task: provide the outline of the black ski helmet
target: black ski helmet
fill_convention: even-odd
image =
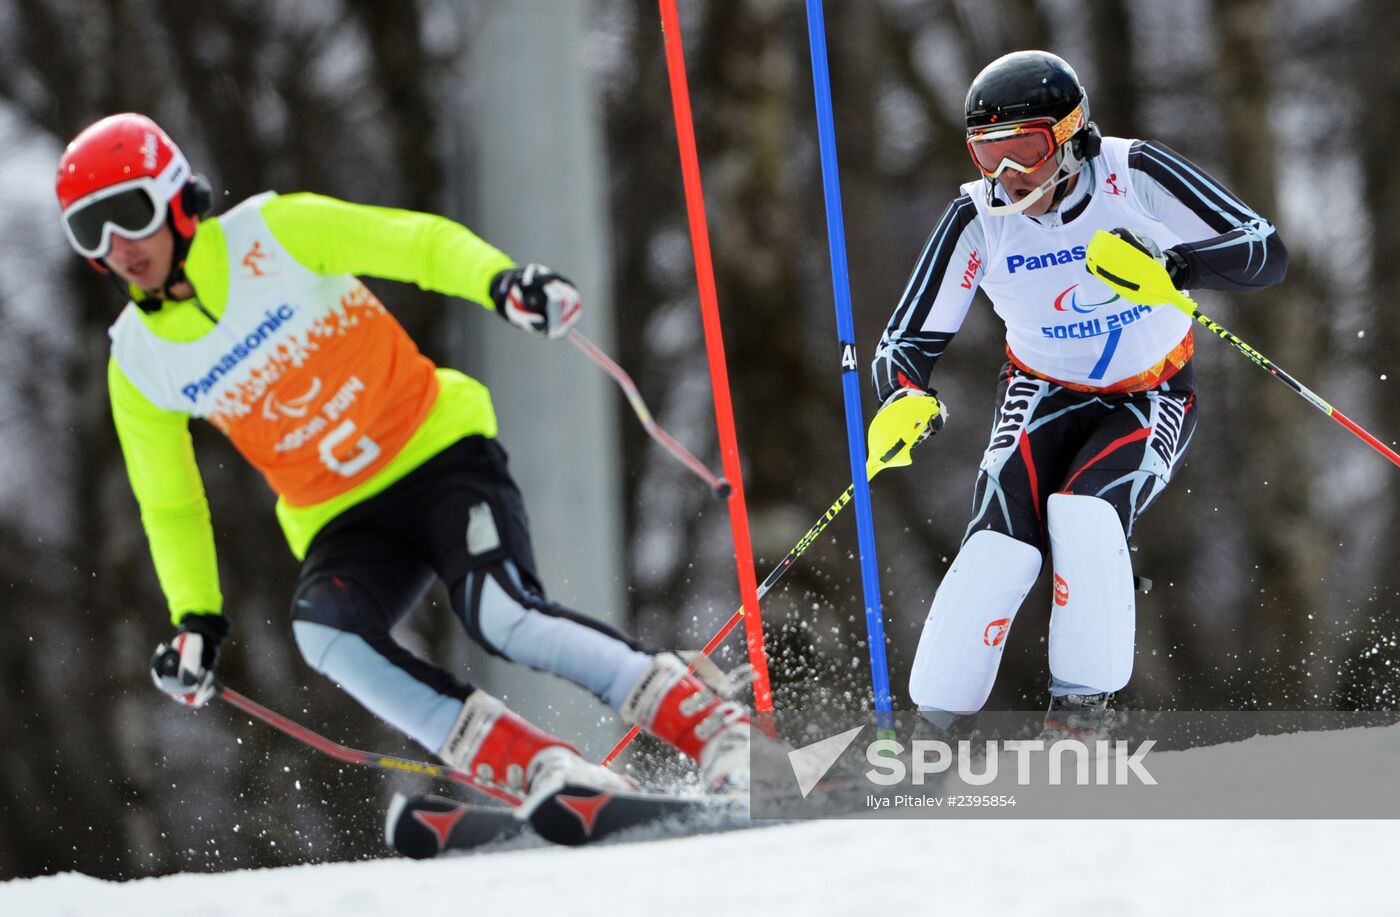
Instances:
[[[965,103],[965,122],[969,134],[992,126],[1044,118],[1057,122],[1073,113],[1077,107],[1082,110],[1084,127],[1068,139],[1057,153],[1060,157],[1061,175],[1066,177],[1079,171],[1085,162],[1099,154],[1101,141],[1097,126],[1090,122],[1087,94],[1074,71],[1067,62],[1053,54],[1036,49],[1006,54],[987,65],[972,81]]]
[[[972,129],[1002,123],[1046,117],[1059,121],[1083,103],[1087,122],[1087,96],[1075,72],[1064,60],[1050,53],[1032,50],[1015,52],[1002,56],[985,67],[971,83],[965,106],[966,127]]]

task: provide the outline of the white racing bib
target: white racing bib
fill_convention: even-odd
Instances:
[[[1085,249],[1095,230],[1122,227],[1135,229],[1165,248],[1185,240],[1135,203],[1128,163],[1129,140],[1105,137],[1101,155],[1080,174],[1080,181],[1091,180],[1098,183],[1084,212],[1066,225],[1046,227],[1024,216],[996,217],[986,213],[981,180],[962,186],[977,207],[978,220],[985,233],[984,273],[980,284],[1007,328],[1007,345],[1014,359],[1026,368],[1048,378],[1101,389],[1160,370],[1165,356],[1181,345],[1191,326],[1190,319],[1172,306],[1141,306],[1123,299],[1092,276],[1085,268]]]

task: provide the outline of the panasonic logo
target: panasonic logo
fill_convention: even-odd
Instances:
[[[200,377],[182,386],[181,393],[192,403],[196,403],[199,397],[209,392],[220,380],[251,355],[275,332],[295,314],[295,308],[288,304],[284,304],[273,310],[264,310],[264,320],[259,323],[254,330],[237,343]]]
[[[1061,249],[1034,255],[1013,254],[1007,257],[1006,261],[1008,272],[1014,274],[1018,269],[1033,270],[1086,260],[1086,249],[1084,245],[1077,245],[1072,248]]]

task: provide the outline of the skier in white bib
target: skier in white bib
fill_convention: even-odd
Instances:
[[[1021,51],[994,60],[973,80],[966,101],[967,148],[982,177],[966,184],[935,226],[878,346],[871,370],[880,402],[932,391],[931,371],[964,320],[977,288],[984,290],[1006,327],[1007,363],[1000,374],[998,409],[975,485],[973,514],[960,551],[937,591],[922,633],[910,680],[910,698],[936,723],[981,710],[991,692],[1011,623],[1049,553],[1054,593],[1048,648],[1051,679],[1047,727],[1081,734],[1102,727],[1112,695],[1130,679],[1134,653],[1135,595],[1127,541],[1139,516],[1165,488],[1191,440],[1196,417],[1190,318],[1174,307],[1134,305],[1085,270],[1086,249],[1095,231],[1106,230],[1151,255],[1177,288],[1250,292],[1282,281],[1288,254],[1273,225],[1194,164],[1156,141],[1102,137],[1090,118],[1088,96],[1068,63],[1044,51]]]

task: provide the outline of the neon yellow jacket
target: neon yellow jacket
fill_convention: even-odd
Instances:
[[[270,197],[259,210],[275,240],[303,267],[321,275],[354,274],[411,282],[422,288],[472,300],[492,310],[488,283],[497,272],[515,266],[512,260],[461,225],[441,217],[409,211],[358,205],[310,193]],[[210,514],[189,431],[190,414],[154,405],[112,358],[107,370],[113,417],[157,573],[175,624],[189,613],[217,613],[223,610]],[[436,369],[439,393],[419,427],[386,465],[348,491],[313,505],[293,506],[279,496],[277,514],[293,554],[302,559],[315,533],[336,515],[382,491],[452,443],[467,435],[496,436],[496,422],[487,389],[477,381],[452,370]],[[228,247],[218,218],[201,221],[186,258],[185,271],[198,298],[168,303],[153,313],[139,313],[141,321],[161,340],[190,343],[208,334],[227,306],[230,277]]]

